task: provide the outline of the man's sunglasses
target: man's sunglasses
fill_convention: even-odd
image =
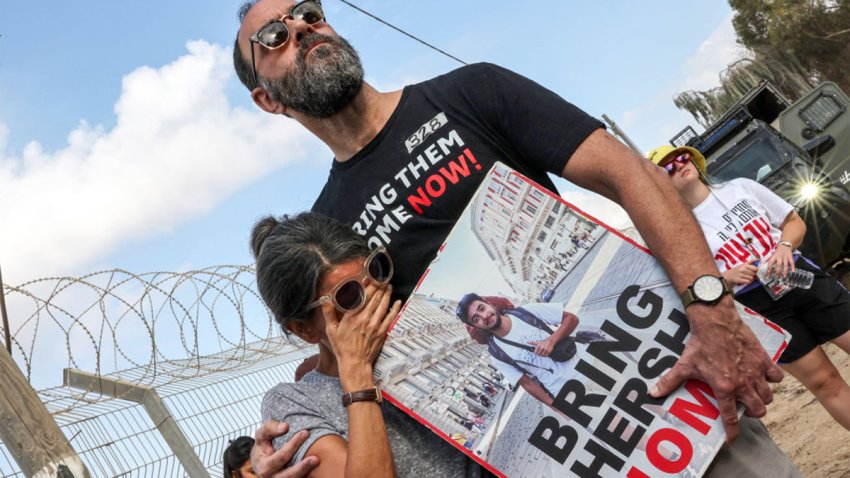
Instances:
[[[290,32],[285,22],[287,18],[304,21],[307,25],[312,25],[317,23],[325,18],[320,2],[313,0],[305,0],[295,5],[290,12],[282,18],[272,21],[261,28],[250,38],[252,68],[255,85],[258,81],[255,61],[254,44],[256,43],[261,45],[268,49],[273,50],[284,46],[290,38]]]
[[[311,310],[321,306],[330,300],[341,313],[358,311],[365,304],[365,288],[362,281],[366,276],[380,284],[385,284],[389,282],[393,273],[393,263],[385,248],[381,247],[374,250],[366,259],[363,272],[359,275],[345,280],[337,285],[329,292],[307,306],[305,310]]]
[[[691,154],[686,152],[674,158],[663,166],[669,175],[672,176],[676,173],[675,164],[683,165],[688,163],[691,159]]]

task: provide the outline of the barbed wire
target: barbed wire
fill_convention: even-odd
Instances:
[[[155,379],[162,363],[180,363],[184,372],[170,367],[169,374],[175,378],[185,375],[193,376],[200,371],[228,370],[238,366],[244,357],[246,345],[279,336],[278,328],[256,292],[253,267],[241,265],[221,265],[198,270],[179,272],[153,272],[137,274],[121,269],[98,271],[79,277],[50,277],[33,280],[17,286],[3,285],[10,317],[13,356],[30,382],[39,387],[54,385],[59,374],[49,375],[59,366],[84,370],[100,375],[112,374],[120,376],[123,369],[134,369],[134,379],[141,383]],[[231,355],[215,361],[202,361],[201,357],[228,351]]]
[[[280,381],[292,381],[297,364],[316,351],[300,341],[285,339],[256,291],[253,267],[240,265],[221,265],[198,270],[136,274],[122,269],[103,270],[79,277],[46,277],[15,286],[3,284],[9,316],[12,355],[61,429],[95,476],[130,476],[181,477],[186,472],[132,389],[141,386],[159,396],[206,469],[213,475],[221,473],[221,454],[230,439],[250,433],[258,426],[260,403],[264,393]],[[71,368],[64,378],[93,376],[112,383],[131,384],[119,393],[93,383],[86,385],[78,381],[62,386],[62,369]],[[22,476],[4,443],[0,443],[0,478]]]

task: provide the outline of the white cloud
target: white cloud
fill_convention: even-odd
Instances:
[[[386,92],[399,90],[408,85],[417,84],[428,79],[429,78],[414,74],[387,79],[386,81],[378,78],[370,77],[367,73],[366,80],[370,86],[381,92]]]
[[[675,108],[672,100],[675,95],[686,90],[706,90],[719,86],[719,74],[731,63],[745,56],[746,50],[737,45],[731,15],[722,21],[684,62],[678,68],[672,64],[670,68],[670,72],[679,72],[680,81],[675,81],[637,107],[623,112],[615,119],[631,138],[648,151],[668,141],[688,124],[695,124],[695,120],[688,114]]]
[[[684,67],[686,76],[679,90],[706,90],[720,85],[719,73],[731,63],[745,55],[746,51],[736,43],[736,35],[732,23],[732,16],[730,15],[712,32],[706,40],[701,43],[696,52],[685,61]]]
[[[626,110],[621,114],[620,123],[620,127],[628,129],[635,125],[636,121],[639,121],[640,119],[639,111],[635,110]]]
[[[147,237],[167,231],[184,221],[208,211],[232,193],[274,169],[306,156],[309,134],[295,122],[282,119],[270,121],[269,114],[232,107],[224,94],[232,71],[230,50],[200,40],[187,43],[187,54],[160,68],[142,67],[127,75],[115,106],[116,124],[110,131],[83,121],[68,136],[68,144],[58,151],[45,151],[37,141],[29,143],[18,158],[4,152],[6,128],[0,123],[0,257],[6,282],[20,281],[46,274],[66,273],[108,253],[128,237]],[[286,155],[281,150],[281,144],[287,145]]]
[[[5,150],[8,138],[8,129],[6,125],[0,122],[0,153]]]

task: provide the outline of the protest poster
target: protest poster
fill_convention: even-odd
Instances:
[[[391,330],[374,370],[387,399],[495,473],[506,476],[700,477],[726,439],[710,387],[694,380],[664,399],[652,399],[646,391],[681,355],[690,330],[678,295],[650,252],[622,233],[607,226],[499,162],[491,170],[424,275]],[[783,330],[739,304],[737,309],[775,361],[788,340]],[[559,341],[547,357],[537,348],[562,325],[571,338]],[[460,321],[458,308],[473,326]]]

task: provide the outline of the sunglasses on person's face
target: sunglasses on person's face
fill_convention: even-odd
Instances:
[[[259,44],[268,49],[273,50],[284,46],[290,38],[290,32],[285,22],[287,18],[304,21],[307,25],[313,25],[324,19],[324,14],[320,2],[313,0],[305,0],[295,5],[290,12],[282,18],[272,21],[261,28],[250,37],[252,68],[255,84],[258,80],[255,61],[254,46],[255,43]]]
[[[356,312],[365,304],[365,288],[362,282],[367,277],[379,284],[385,284],[389,282],[393,273],[393,264],[384,246],[374,250],[366,259],[363,272],[355,277],[349,278],[339,283],[329,292],[307,306],[306,310],[311,310],[321,306],[330,300],[341,313]]]
[[[671,161],[664,165],[665,170],[667,171],[668,175],[672,176],[675,174],[676,170],[675,164],[684,165],[690,161],[691,157],[689,153],[684,153],[672,159]]]

